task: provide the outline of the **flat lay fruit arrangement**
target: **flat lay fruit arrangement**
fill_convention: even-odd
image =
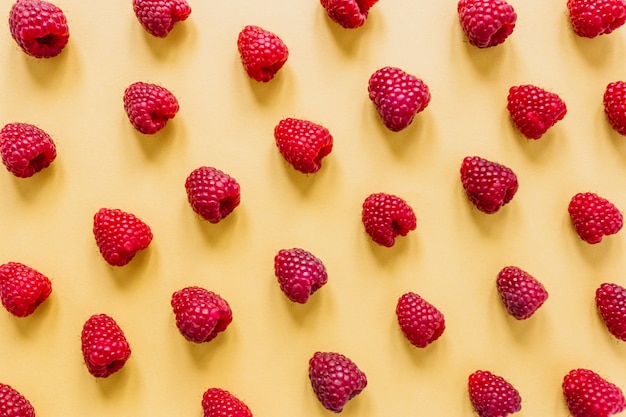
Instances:
[[[0,37],[0,161],[0,339],[0,416],[190,415],[203,417],[448,415],[609,417],[626,413],[626,264],[624,222],[626,167],[626,0],[445,0],[434,2],[395,0],[278,0],[260,3],[238,0],[222,4],[187,0],[53,0],[5,0],[5,35]]]

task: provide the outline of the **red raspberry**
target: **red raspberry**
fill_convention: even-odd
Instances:
[[[252,413],[246,404],[228,391],[218,388],[210,388],[203,394],[202,403],[202,407],[204,411],[204,417],[252,417]]]
[[[156,37],[163,38],[167,36],[177,22],[186,20],[189,16],[191,12],[191,8],[185,0],[133,0],[133,9],[138,20],[147,32]]]
[[[169,90],[159,85],[141,82],[137,82],[130,85],[124,92],[124,108],[132,125],[140,132],[144,134],[153,134],[159,131],[165,127],[169,119],[173,119],[179,110],[179,105],[177,99]]]
[[[500,208],[511,201],[518,189],[518,181],[516,176],[511,169],[498,163],[487,160],[477,156],[464,158],[460,171],[462,183],[468,198],[479,210],[485,213],[490,214],[497,212]]]
[[[17,0],[12,6],[9,17],[9,24],[12,37],[26,54],[38,58],[50,58],[60,54],[69,41],[69,31],[65,15],[62,10],[53,4],[42,0]]]
[[[604,111],[609,122],[613,129],[622,135],[626,135],[626,82],[621,81],[617,81],[608,84],[603,97]]]
[[[192,171],[186,180],[185,185],[189,203],[194,211],[204,219],[212,223],[217,223],[229,215],[240,203],[240,187],[236,180],[232,177],[218,169],[211,167],[202,166]]]
[[[325,408],[336,413],[341,412],[348,401],[360,393],[367,385],[367,380],[366,376],[357,366],[354,362],[345,356],[339,353],[329,352],[316,352],[311,358],[309,362],[309,378],[311,382],[313,390],[318,399]]]
[[[411,124],[416,114],[424,110],[429,104],[431,98],[428,86],[422,80],[395,67],[383,67],[372,74],[368,83],[369,98],[373,103],[384,125],[390,130],[395,132],[403,130]]]
[[[315,173],[322,167],[322,159],[332,151],[333,143],[333,138],[327,128],[309,121],[291,118],[287,118],[279,122],[274,129],[274,133],[277,147],[284,158],[288,162],[297,170],[303,173]]]
[[[11,416],[20,417],[35,417],[36,415],[35,411],[31,403],[18,391],[9,385],[0,383],[0,416],[13,417]]]
[[[563,119],[567,112],[566,106],[562,99],[556,94],[533,85],[520,85],[511,87],[509,91],[507,108],[513,121],[522,134],[529,139],[539,139],[551,127],[557,122]]]
[[[128,342],[123,332],[114,319],[106,314],[98,314],[90,317],[84,324],[81,334],[81,341],[83,357],[88,370],[94,377],[107,377],[121,369],[131,355],[131,350]]]
[[[395,244],[395,238],[398,236],[405,236],[411,231],[416,229],[417,220],[413,210],[406,201],[399,197],[394,195],[383,193],[376,193],[368,196],[364,201],[362,208],[362,220],[366,231],[373,241],[382,246],[391,247]]]
[[[51,293],[52,289],[51,281],[46,276],[32,268],[23,264],[15,262],[10,262],[0,265],[0,296],[3,306],[12,314],[18,317],[25,317],[33,313],[37,308],[41,304],[46,300]]]
[[[213,292],[197,286],[190,286],[182,289],[173,293],[171,300],[171,304],[176,318],[176,325],[183,336],[189,341],[199,343],[208,342],[214,339],[219,333],[224,331],[232,321],[232,312],[228,303],[219,295]]]
[[[610,333],[617,338],[626,342],[626,289],[618,284],[604,283],[596,290],[595,301],[598,312]]]
[[[591,244],[599,243],[605,235],[611,235],[620,231],[623,224],[623,217],[621,212],[610,202],[594,193],[587,192],[585,193],[579,193],[573,196],[568,207],[568,211],[573,223],[574,227],[581,239]]]
[[[480,417],[503,417],[521,410],[521,398],[518,391],[507,381],[502,377],[494,374],[489,371],[479,370],[469,375],[468,382],[468,386],[469,396],[474,409]]]
[[[523,320],[529,318],[548,298],[548,293],[541,283],[528,273],[515,266],[506,266],[498,274],[496,281],[498,293],[508,313],[518,320]]]
[[[307,302],[310,296],[327,283],[327,271],[322,261],[309,252],[299,248],[292,248],[294,249],[281,250],[275,255],[274,262],[274,270],[281,289],[291,301],[303,304]]]
[[[39,128],[33,125],[24,123],[8,123],[0,131],[0,153],[3,162],[8,171],[17,177],[24,178],[30,177],[50,165],[56,157],[56,147],[51,137],[45,132]]]
[[[399,325],[403,333],[412,345],[421,348],[425,347],[439,338],[443,333],[445,329],[445,322],[443,314],[434,306],[415,293],[411,292],[407,292],[401,296],[398,300],[396,308],[396,313]]]
[[[626,409],[626,402],[623,394],[620,388],[608,381],[593,371],[586,369],[573,369],[563,378],[562,389],[567,405],[572,417],[608,417],[613,414],[617,414]]]
[[[496,46],[504,42],[513,31],[517,20],[517,15],[513,7],[504,0],[459,0],[457,8],[460,24],[470,44],[479,48],[484,48]]]
[[[110,265],[117,266],[122,266],[130,262],[138,251],[142,250],[148,247],[153,237],[149,226],[142,221],[133,214],[117,209],[113,209],[101,208],[94,216],[93,232],[96,240],[96,243],[103,257]]]
[[[579,36],[589,38],[593,38],[604,34],[608,34],[623,25],[626,21],[626,1],[622,0],[568,0],[567,5],[569,16],[574,32]]]
[[[287,61],[289,54],[288,48],[282,40],[275,34],[260,27],[252,25],[248,25],[241,30],[238,37],[237,44],[243,66],[249,77],[257,81],[266,82],[270,81],[283,66]]]
[[[320,0],[322,6],[330,19],[345,28],[350,29],[361,27],[365,23],[370,9],[379,0]]]

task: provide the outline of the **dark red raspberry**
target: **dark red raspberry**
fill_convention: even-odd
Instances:
[[[328,129],[320,125],[310,121],[292,118],[288,118],[280,121],[276,126],[274,130],[274,135],[278,149],[287,162],[291,164],[295,169],[303,173],[316,173],[322,166],[322,159],[332,151],[333,143],[333,138]]]
[[[269,82],[284,65],[288,59],[289,53],[288,49],[284,42],[275,34],[260,27],[252,25],[248,25],[241,30],[238,37],[237,44],[243,66],[249,77],[257,81],[264,82]]]
[[[563,378],[562,389],[567,405],[572,417],[607,417],[622,412],[626,407],[626,400],[620,388],[603,378],[595,372],[588,369],[573,369]]]
[[[0,153],[3,162],[8,171],[17,177],[23,178],[27,178],[47,167],[56,159],[56,147],[51,137],[43,130],[33,125],[24,123],[8,123],[0,131]]]
[[[523,320],[532,316],[535,312],[547,299],[549,295],[544,286],[536,279],[528,273],[515,266],[506,266],[498,274],[496,281],[496,286],[500,297],[508,313],[518,320]]]
[[[306,303],[311,295],[327,283],[327,272],[325,267],[321,260],[309,252],[299,248],[281,250],[275,255],[274,262],[274,270],[281,289],[290,300],[299,303]]]
[[[514,172],[509,168],[503,165],[485,159],[477,156],[464,158],[460,170],[462,183],[468,198],[479,210],[485,213],[490,214],[497,212],[500,208],[511,201],[518,189],[518,181]]]
[[[34,408],[30,402],[19,392],[10,385],[0,383],[0,416],[13,417],[35,417],[36,415]]]
[[[214,339],[219,333],[224,331],[232,321],[232,312],[228,303],[219,295],[213,292],[197,286],[191,286],[182,289],[173,293],[171,300],[171,305],[176,318],[176,325],[183,336],[189,341],[199,343],[208,342]]]
[[[204,417],[252,417],[252,413],[245,403],[226,390],[218,388],[209,388],[203,395],[202,402],[202,406],[204,413]]]
[[[389,247],[393,246],[397,236],[405,236],[411,231],[416,229],[417,221],[414,211],[405,200],[397,196],[385,193],[375,193],[368,196],[364,201],[362,208],[362,220],[366,231],[373,241],[382,246]]]
[[[379,0],[320,0],[322,6],[330,19],[345,28],[352,29],[360,27],[365,23],[370,9]]]
[[[626,82],[620,81],[612,82],[607,85],[603,98],[604,111],[609,122],[613,129],[622,135],[626,135]]]
[[[133,9],[138,20],[147,32],[156,37],[163,38],[167,36],[177,22],[186,20],[189,16],[191,12],[191,8],[185,0],[133,0]]]
[[[622,0],[568,0],[567,7],[571,24],[574,31],[578,36],[589,38],[593,38],[604,34],[608,34],[620,27],[626,22],[626,1]]]
[[[595,300],[596,306],[600,316],[611,334],[622,341],[626,341],[626,288],[617,284],[609,283],[603,283],[596,291]]]
[[[566,104],[558,95],[536,86],[532,85],[520,85],[511,87],[509,91],[507,108],[513,121],[521,133],[529,139],[539,139],[551,127],[559,121],[563,119],[567,112]]]
[[[186,180],[185,185],[189,203],[194,211],[201,217],[211,223],[217,223],[228,216],[240,203],[240,186],[234,178],[220,170],[212,167],[202,166],[192,171]]]
[[[175,117],[180,108],[176,97],[167,89],[159,85],[141,82],[137,82],[132,84],[125,90],[123,99],[124,103],[124,108],[132,125],[140,132],[144,134],[154,134],[164,128],[169,120]]]
[[[130,262],[138,251],[142,250],[148,247],[153,237],[149,226],[142,221],[133,214],[117,209],[101,208],[94,216],[93,232],[96,240],[96,243],[103,257],[110,265],[117,266],[122,266]]]
[[[42,0],[17,0],[12,6],[9,17],[9,24],[12,37],[26,54],[38,58],[51,58],[60,54],[69,41],[69,31],[66,18],[62,10],[53,4]]]
[[[51,293],[52,289],[51,281],[44,275],[38,271],[26,265],[16,262],[9,262],[0,266],[0,296],[3,306],[12,314],[18,317],[25,317],[32,314],[37,308],[41,304],[46,300]]]
[[[502,43],[511,35],[515,27],[517,15],[514,9],[510,4],[503,0],[459,0],[457,7],[460,25],[470,44],[479,48],[493,47]]]
[[[399,325],[403,333],[412,345],[421,348],[425,347],[439,338],[443,333],[445,329],[445,322],[443,314],[433,305],[425,300],[420,296],[412,292],[407,292],[401,296],[398,300],[396,308],[396,314]]]
[[[471,402],[476,413],[481,417],[504,417],[521,410],[521,398],[518,391],[507,381],[502,377],[485,370],[479,370],[469,375],[468,381],[468,389]]]
[[[98,314],[92,316],[85,322],[81,335],[81,343],[84,360],[88,370],[94,377],[107,377],[121,369],[131,355],[131,351],[130,346],[123,332],[114,319],[106,314]]]
[[[607,200],[594,193],[587,192],[574,195],[570,201],[568,208],[568,212],[572,220],[575,229],[581,239],[591,244],[599,243],[605,235],[611,235],[620,231],[623,225],[623,216],[617,207]]]

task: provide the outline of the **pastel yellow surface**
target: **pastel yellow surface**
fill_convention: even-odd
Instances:
[[[329,416],[313,394],[307,375],[308,358],[317,350],[338,351],[351,358],[368,376],[368,387],[344,407],[343,416],[473,416],[466,386],[469,373],[485,368],[508,379],[523,398],[521,416],[568,416],[561,390],[562,377],[571,369],[586,366],[625,389],[626,345],[609,334],[595,311],[594,294],[601,282],[626,283],[626,231],[595,245],[585,244],[574,232],[567,213],[568,200],[577,192],[594,191],[625,209],[626,139],[611,130],[603,115],[602,96],[607,83],[625,78],[626,28],[592,40],[578,38],[570,28],[564,0],[510,0],[518,14],[517,28],[503,45],[481,51],[467,44],[457,20],[456,0],[420,1],[380,0],[362,28],[347,31],[329,20],[317,0],[192,1],[192,15],[163,40],[147,34],[134,17],[130,0],[56,0],[68,18],[72,38],[61,56],[46,61],[27,57],[12,40],[6,24],[0,36],[0,123],[30,122],[50,133],[57,145],[58,157],[51,167],[29,179],[16,179],[3,168],[0,173],[0,262],[20,261],[48,275],[54,292],[34,315],[20,320],[0,310],[0,381],[14,386],[30,400],[40,416],[202,416],[201,393],[212,386],[228,389],[248,404],[256,417]],[[393,134],[383,127],[367,95],[367,80],[374,71],[390,64],[420,77],[430,86],[432,101],[407,130]],[[188,285],[201,285],[222,295],[230,303],[235,318],[228,329],[207,345],[187,342],[177,330],[169,302],[172,292]],[[91,231],[93,214],[103,206],[132,212],[152,227],[154,242],[125,267],[109,267],[99,254]],[[521,183],[514,200],[493,216],[480,213],[465,198],[459,178],[460,161],[467,155],[478,155],[512,167]],[[302,175],[286,164],[274,145],[273,128],[284,116],[310,119],[327,127],[335,137],[334,148],[316,175]],[[123,369],[107,379],[96,379],[87,372],[79,347],[82,323],[93,313],[107,313],[117,320],[132,346],[132,356]],[[568,115],[539,141],[527,141],[512,126],[505,105],[509,86],[531,82],[559,94],[568,105]],[[216,226],[201,220],[188,206],[184,186],[186,175],[201,165],[215,166],[238,179],[243,201],[233,214]],[[391,248],[377,247],[365,233],[360,218],[362,200],[371,193],[383,191],[404,197],[416,211],[419,227]],[[302,247],[325,261],[330,281],[303,306],[290,302],[280,290],[273,273],[273,257],[280,248]],[[163,131],[150,138],[134,131],[121,104],[124,89],[134,81],[156,82],[174,92],[181,110]],[[265,85],[249,79],[241,66],[235,42],[240,29],[250,23],[277,33],[291,49],[289,59],[275,79]],[[495,274],[505,265],[517,265],[543,282],[551,297],[531,319],[519,322],[506,314],[495,291]],[[417,292],[444,312],[447,329],[439,340],[423,350],[412,347],[401,333],[395,318],[395,301],[406,291]],[[0,14],[7,16],[13,1],[1,0]]]

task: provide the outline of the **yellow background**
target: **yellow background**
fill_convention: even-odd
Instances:
[[[467,43],[458,24],[455,0],[422,1],[380,0],[361,29],[345,30],[328,19],[317,0],[225,1],[190,1],[193,13],[164,40],[147,35],[134,16],[130,0],[55,0],[67,16],[72,37],[62,55],[45,61],[27,57],[9,36],[8,24],[0,35],[0,123],[31,122],[48,132],[56,142],[58,157],[51,167],[26,180],[0,171],[0,261],[20,261],[51,277],[54,292],[35,314],[22,320],[0,311],[0,381],[14,386],[32,402],[40,416],[202,416],[201,393],[213,386],[228,389],[248,404],[255,416],[330,416],[314,396],[307,375],[308,358],[318,349],[347,354],[368,376],[368,387],[345,407],[343,416],[472,416],[466,385],[468,374],[482,368],[506,377],[520,392],[524,404],[519,416],[568,416],[561,391],[561,379],[571,368],[588,367],[625,389],[626,345],[609,334],[595,311],[594,290],[604,281],[626,284],[625,231],[592,246],[578,239],[567,213],[568,200],[577,192],[594,191],[625,209],[626,139],[611,130],[603,114],[602,97],[606,83],[625,78],[626,28],[592,40],[579,38],[571,31],[564,0],[510,0],[518,14],[517,28],[503,45],[480,51]],[[367,95],[367,80],[374,71],[390,64],[420,77],[429,85],[433,100],[408,129],[394,134],[383,127]],[[194,345],[179,335],[169,303],[172,292],[188,285],[201,285],[222,295],[231,305],[235,319],[227,330],[208,344]],[[93,214],[103,206],[133,212],[153,229],[154,242],[125,267],[109,267],[99,254],[91,231]],[[512,167],[521,183],[514,200],[495,215],[483,215],[466,200],[459,179],[460,162],[467,155],[478,155]],[[284,117],[306,118],[326,126],[334,136],[334,149],[316,175],[301,175],[285,163],[275,147],[272,128]],[[124,330],[133,352],[124,369],[107,379],[96,379],[86,371],[79,346],[82,323],[93,313],[110,313]],[[530,82],[558,93],[568,105],[567,116],[539,141],[527,141],[512,127],[505,105],[509,86]],[[185,176],[201,165],[215,166],[236,178],[242,187],[240,207],[217,226],[203,221],[189,208],[184,188]],[[391,248],[378,247],[365,233],[360,218],[362,200],[372,192],[388,192],[405,198],[417,212],[418,228]],[[273,273],[273,257],[280,248],[302,247],[325,261],[330,281],[304,305],[293,304],[281,293]],[[150,138],[133,130],[121,104],[124,89],[135,81],[156,82],[174,92],[181,110],[164,130]],[[273,81],[263,84],[250,80],[243,71],[236,47],[237,34],[248,23],[277,33],[290,48],[289,60]],[[399,295],[414,290],[444,312],[447,328],[440,340],[421,351],[407,343],[397,325],[394,308]],[[520,323],[506,314],[495,291],[495,275],[505,265],[517,265],[544,283],[551,297],[533,317]],[[7,18],[12,1],[2,0],[0,10]]]

